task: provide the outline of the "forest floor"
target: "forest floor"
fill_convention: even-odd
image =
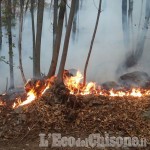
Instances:
[[[91,133],[100,133],[103,137],[106,132],[111,136],[131,137],[135,136],[139,138],[146,138],[147,142],[147,147],[141,148],[138,149],[148,150],[150,149],[150,144],[149,146],[150,138],[150,96],[145,96],[140,98],[130,97],[110,97],[90,95],[86,96],[81,96],[69,95],[66,102],[62,104],[54,103],[55,98],[48,91],[43,97],[34,101],[30,104],[25,106],[14,109],[7,106],[0,106],[0,150],[22,150],[55,149],[65,149],[63,150],[72,149],[93,149],[91,148],[50,148],[39,148],[39,142],[40,138],[38,134],[43,133],[47,134],[52,133],[60,133],[64,136],[72,136],[78,138],[84,138],[88,137]],[[105,150],[110,149],[116,149],[114,148],[104,148]],[[139,148],[124,148],[127,149],[137,149]],[[118,149],[123,149],[121,148],[115,148]]]

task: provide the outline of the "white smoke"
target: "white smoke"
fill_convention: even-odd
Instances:
[[[99,25],[90,60],[87,74],[88,80],[97,81],[95,82],[101,83],[105,81],[116,80],[116,71],[120,63],[122,63],[125,58],[127,51],[124,47],[123,40],[122,23],[122,19],[121,0],[104,0],[103,2]],[[97,9],[99,0],[83,0],[83,8],[79,11],[78,32],[79,32],[76,43],[71,40],[70,39],[69,50],[66,65],[66,69],[74,68],[78,69],[83,73],[85,62],[89,48],[95,24],[97,15]],[[49,7],[45,7],[44,16],[41,53],[41,72],[47,74],[50,65],[52,52],[52,12]],[[29,10],[26,15],[24,20],[23,35],[23,66],[25,74],[27,78],[32,78],[32,60],[28,57],[32,56],[32,41],[31,18]],[[16,36],[12,39],[15,44],[16,48],[14,48],[14,63],[15,67],[14,71],[15,77],[15,86],[22,86],[23,84],[20,72],[17,68],[18,64],[18,44],[17,46],[18,38],[18,21],[14,30],[13,28],[13,34]],[[139,66],[127,71],[136,70],[141,70],[145,71],[150,72],[149,63],[150,65],[149,55],[150,57],[149,45],[148,39],[145,44],[145,47],[142,59],[141,60]],[[134,41],[135,43],[138,31],[138,25],[140,17],[141,0],[135,0],[134,4],[133,17]],[[9,66],[3,62],[0,62],[0,90],[1,92],[5,90],[6,78],[9,77]],[[6,60],[8,60],[8,48],[7,39],[4,34],[3,41],[2,50],[0,56],[6,56]],[[145,0],[144,0],[143,13],[142,20],[144,20]],[[65,34],[65,27],[63,33],[63,39]],[[67,8],[67,12],[69,12],[69,8]],[[3,35],[5,31],[3,28]],[[62,51],[62,45],[61,46],[61,53]],[[35,24],[36,22],[36,16],[35,18]],[[149,35],[149,31],[147,37],[147,39]]]

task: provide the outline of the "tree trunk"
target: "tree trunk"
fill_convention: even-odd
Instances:
[[[129,35],[128,26],[128,22],[127,7],[127,0],[122,0],[122,24],[123,32],[124,40],[124,44],[127,49],[129,48]]]
[[[86,74],[88,65],[92,50],[93,45],[95,38],[95,36],[96,34],[99,21],[101,10],[101,8],[102,0],[100,0],[99,3],[99,7],[97,17],[94,31],[91,42],[90,47],[88,54],[87,59],[85,64],[84,73],[83,85],[87,84],[86,83]]]
[[[40,64],[40,58],[41,44],[42,28],[43,24],[43,20],[44,4],[44,0],[38,0],[38,4],[37,19],[37,27],[36,38],[35,51],[34,62],[33,60],[34,64],[35,73],[34,71],[34,77],[39,77],[37,78],[41,77]]]
[[[128,24],[129,30],[128,28],[129,36],[129,41],[131,41],[130,44],[131,42],[130,49],[132,49],[133,52],[134,48],[134,44],[133,41],[134,43],[133,38],[133,33],[134,35],[133,30],[133,0],[129,0],[129,4],[128,15]]]
[[[128,68],[132,67],[136,65],[137,65],[138,62],[142,56],[144,48],[144,46],[145,42],[148,29],[149,22],[150,18],[150,1],[148,0],[146,2],[146,6],[145,19],[144,26],[139,36],[138,41],[137,43],[135,52],[132,52],[127,58],[125,62],[125,67]]]
[[[143,11],[143,0],[141,2],[140,17],[138,27],[137,40],[138,41],[139,40],[139,36],[141,24]]]
[[[68,23],[66,32],[65,37],[64,45],[63,47],[63,51],[60,64],[58,74],[57,78],[58,76],[58,83],[63,83],[63,74],[66,61],[68,49],[70,36],[72,27],[73,20],[75,11],[76,4],[76,0],[72,0],[70,11]]]
[[[24,0],[20,0],[20,9],[19,24],[19,39],[18,43],[19,57],[19,68],[21,72],[21,74],[24,84],[26,83],[26,79],[24,73],[22,63],[22,37],[23,23],[23,12],[24,4]]]
[[[66,8],[65,15],[65,27],[67,27],[68,19],[67,13],[67,9]]]
[[[73,32],[72,36],[74,42],[75,41],[77,29],[77,17],[78,19],[77,15],[79,10],[79,0],[76,0],[76,4],[75,13],[73,21],[72,34]]]
[[[16,8],[17,0],[13,0],[13,16],[15,19],[16,12]]]
[[[56,36],[57,23],[58,13],[58,0],[54,0],[54,11],[53,24],[53,50],[54,52],[54,47]]]
[[[7,0],[7,13],[8,11],[7,18],[7,26],[8,36],[9,50],[9,60],[10,74],[10,85],[9,89],[13,89],[14,87],[14,76],[13,61],[13,49],[12,36],[11,25],[12,15],[11,17],[12,14],[11,5],[12,7],[11,0]]]
[[[140,17],[138,27],[138,32],[140,29],[142,17],[143,7],[143,0],[142,0],[141,4]]]
[[[2,22],[1,9],[1,4],[2,0],[0,0],[0,49],[1,51],[2,43]]]
[[[25,8],[25,15],[29,7],[29,4],[30,0],[27,0]],[[33,0],[33,1],[34,1],[35,0]]]
[[[146,38],[147,32],[149,28],[150,13],[150,0],[147,0],[146,3],[146,7],[145,18],[144,27],[142,31],[141,32],[137,45],[135,53],[135,62],[137,63],[140,59],[142,56],[144,48],[144,46]]]
[[[47,76],[50,77],[54,76],[55,74],[57,64],[58,60],[58,59],[60,48],[62,33],[63,28],[64,16],[66,9],[66,0],[61,0],[59,14],[58,23],[56,33],[57,31],[56,35],[56,39],[55,41],[53,54],[50,67],[49,71]]]
[[[128,19],[129,21],[127,22],[131,23],[132,22],[132,18],[133,8],[133,0],[129,0],[129,6],[128,15]]]
[[[35,60],[35,29],[34,16],[34,8],[35,0],[31,0],[31,9],[30,10],[31,14],[32,28],[32,39],[33,45],[32,43],[33,47],[33,77],[35,73],[35,66],[34,68]]]

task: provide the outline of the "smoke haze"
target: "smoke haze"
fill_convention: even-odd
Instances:
[[[103,2],[99,25],[94,44],[93,49],[91,56],[87,73],[88,80],[95,81],[99,83],[115,80],[117,79],[119,75],[115,73],[118,67],[125,59],[127,52],[131,50],[125,50],[123,39],[122,22],[122,0],[104,0]],[[77,33],[76,41],[70,40],[69,49],[66,65],[65,69],[75,68],[79,70],[83,73],[85,62],[90,45],[91,40],[96,20],[98,8],[98,0],[82,0],[83,2],[82,8],[79,11],[78,18]],[[52,24],[53,16],[49,6],[45,6],[44,17],[42,38],[41,57],[41,69],[42,73],[47,74],[50,65],[52,53],[52,37],[53,33]],[[23,66],[26,78],[32,78],[32,60],[28,57],[32,57],[32,45],[31,16],[29,10],[24,18],[23,33],[23,42],[22,46],[23,60]],[[144,71],[150,74],[150,49],[149,51],[150,44],[149,42],[150,34],[148,30],[144,51],[142,58],[139,63],[139,65],[126,71],[122,70],[121,74],[128,72],[137,70]],[[15,84],[17,87],[23,85],[20,72],[18,68],[17,69],[18,63],[18,19],[17,24],[15,28],[13,28],[13,35],[15,35],[13,41],[16,47],[12,50],[14,50],[14,64]],[[134,46],[136,46],[137,37],[138,31],[138,26],[140,18],[141,0],[135,0],[133,6],[133,16]],[[0,92],[5,91],[6,82],[6,78],[9,77],[9,66],[3,62],[0,62]],[[5,56],[8,61],[8,47],[7,38],[5,34],[6,32],[3,27],[3,40],[2,51],[0,52],[0,56]],[[142,18],[142,23],[140,27],[140,33],[144,24],[145,10],[145,4],[146,0],[144,0]],[[64,29],[62,42],[64,38],[65,28]],[[67,8],[67,12],[69,12],[69,8]],[[62,51],[62,45],[61,43],[61,53]],[[36,16],[35,18],[35,25],[36,23]]]

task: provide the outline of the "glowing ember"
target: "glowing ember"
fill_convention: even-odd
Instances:
[[[4,102],[0,101],[0,106],[4,106],[6,104]]]

